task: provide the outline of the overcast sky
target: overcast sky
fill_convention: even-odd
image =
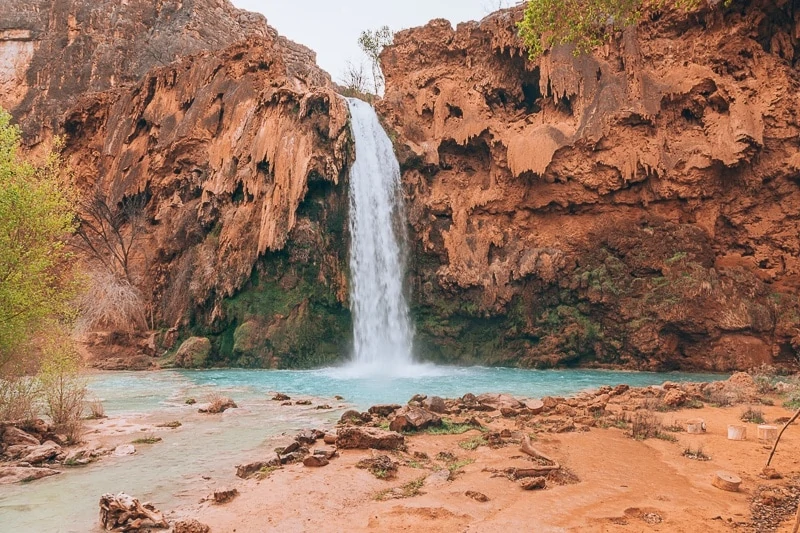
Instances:
[[[263,13],[271,26],[277,29],[279,33],[316,51],[319,65],[331,74],[335,81],[340,81],[347,62],[357,63],[364,59],[356,43],[361,31],[388,25],[393,31],[423,25],[433,18],[448,18],[454,25],[459,22],[480,19],[500,7],[517,3],[511,0],[296,0],[232,0],[237,7]]]

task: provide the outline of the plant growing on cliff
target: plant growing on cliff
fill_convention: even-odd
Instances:
[[[19,129],[11,124],[11,116],[0,108],[0,370],[15,357],[27,353],[24,347],[48,319],[68,314],[72,285],[67,266],[69,255],[65,249],[67,240],[74,229],[70,190],[60,178],[61,158],[56,154],[60,144],[39,166],[23,160],[19,157],[20,137]],[[24,363],[24,357],[18,357],[17,362]]]
[[[535,60],[551,47],[564,44],[574,45],[576,54],[584,53],[604,43],[614,32],[636,24],[641,19],[645,4],[644,0],[529,0],[526,6],[523,19],[518,25],[520,36],[528,49],[530,59]],[[700,6],[702,0],[656,0],[646,6],[656,9],[664,8],[670,5],[680,9],[691,10]],[[723,5],[728,6],[732,0],[724,0]]]
[[[373,80],[373,86],[375,94],[382,94],[384,86],[384,78],[380,64],[380,55],[384,48],[392,44],[394,38],[394,34],[388,26],[383,26],[375,30],[366,30],[362,32],[358,40],[359,46],[368,57],[371,63]]]

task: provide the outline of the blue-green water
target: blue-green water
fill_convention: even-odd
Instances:
[[[28,484],[0,487],[0,532],[97,532],[98,498],[104,493],[125,491],[166,511],[195,503],[218,486],[235,483],[235,464],[272,457],[272,449],[300,429],[332,426],[345,408],[365,409],[376,403],[404,403],[416,392],[453,398],[467,393],[504,392],[520,397],[568,396],[590,388],[624,383],[635,386],[657,385],[665,381],[711,381],[728,377],[714,374],[666,374],[573,370],[556,371],[418,366],[401,378],[360,377],[346,368],[305,371],[228,370],[97,373],[89,377],[90,394],[101,399],[110,418],[98,428],[124,421],[145,426],[164,441],[157,444],[137,446],[137,455],[123,458],[105,457],[97,463]],[[190,396],[201,402],[212,393],[222,393],[235,399],[241,408],[212,416],[198,414],[196,407],[184,404]],[[335,407],[321,412],[313,407],[283,406],[269,399],[275,390],[296,398],[309,398]],[[153,428],[154,424],[179,419],[184,425],[175,430]],[[143,434],[138,432],[119,435],[118,442],[129,442]],[[344,402],[333,399],[336,394],[345,397]]]

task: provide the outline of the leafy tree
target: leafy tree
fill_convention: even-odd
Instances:
[[[11,116],[0,108],[0,369],[4,366],[36,332],[46,318],[65,315],[72,294],[67,265],[69,257],[65,250],[67,240],[74,229],[75,216],[71,207],[73,199],[59,176],[62,162],[57,153],[51,153],[42,165],[36,166],[19,158],[20,130],[11,124]]]
[[[601,45],[614,31],[636,24],[642,16],[644,0],[529,0],[525,9],[523,20],[519,23],[519,33],[528,49],[530,60],[537,59],[547,49],[560,44],[574,44],[576,54],[587,52],[594,47]],[[662,7],[670,3],[676,7],[687,10],[696,9],[703,0],[656,0],[651,6]],[[725,0],[724,5],[728,6],[732,0]]]
[[[371,62],[373,78],[373,86],[376,94],[382,94],[384,86],[384,78],[381,70],[380,61],[380,54],[386,46],[392,45],[394,34],[388,26],[383,26],[375,30],[366,30],[362,32],[359,38],[358,43],[363,52],[367,55]]]

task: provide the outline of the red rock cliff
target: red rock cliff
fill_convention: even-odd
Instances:
[[[800,24],[789,3],[736,2],[727,10],[704,8],[689,15],[673,11],[650,12],[640,25],[616,36],[607,47],[577,58],[568,48],[556,48],[534,63],[528,60],[514,29],[522,8],[498,12],[477,23],[460,24],[455,31],[445,20],[400,33],[381,57],[388,87],[380,108],[389,127],[395,130],[402,159],[415,251],[413,276],[420,338],[436,359],[544,366],[555,364],[619,364],[648,368],[729,369],[776,361],[796,361],[800,350],[800,257],[800,179],[798,73],[795,60]]]

